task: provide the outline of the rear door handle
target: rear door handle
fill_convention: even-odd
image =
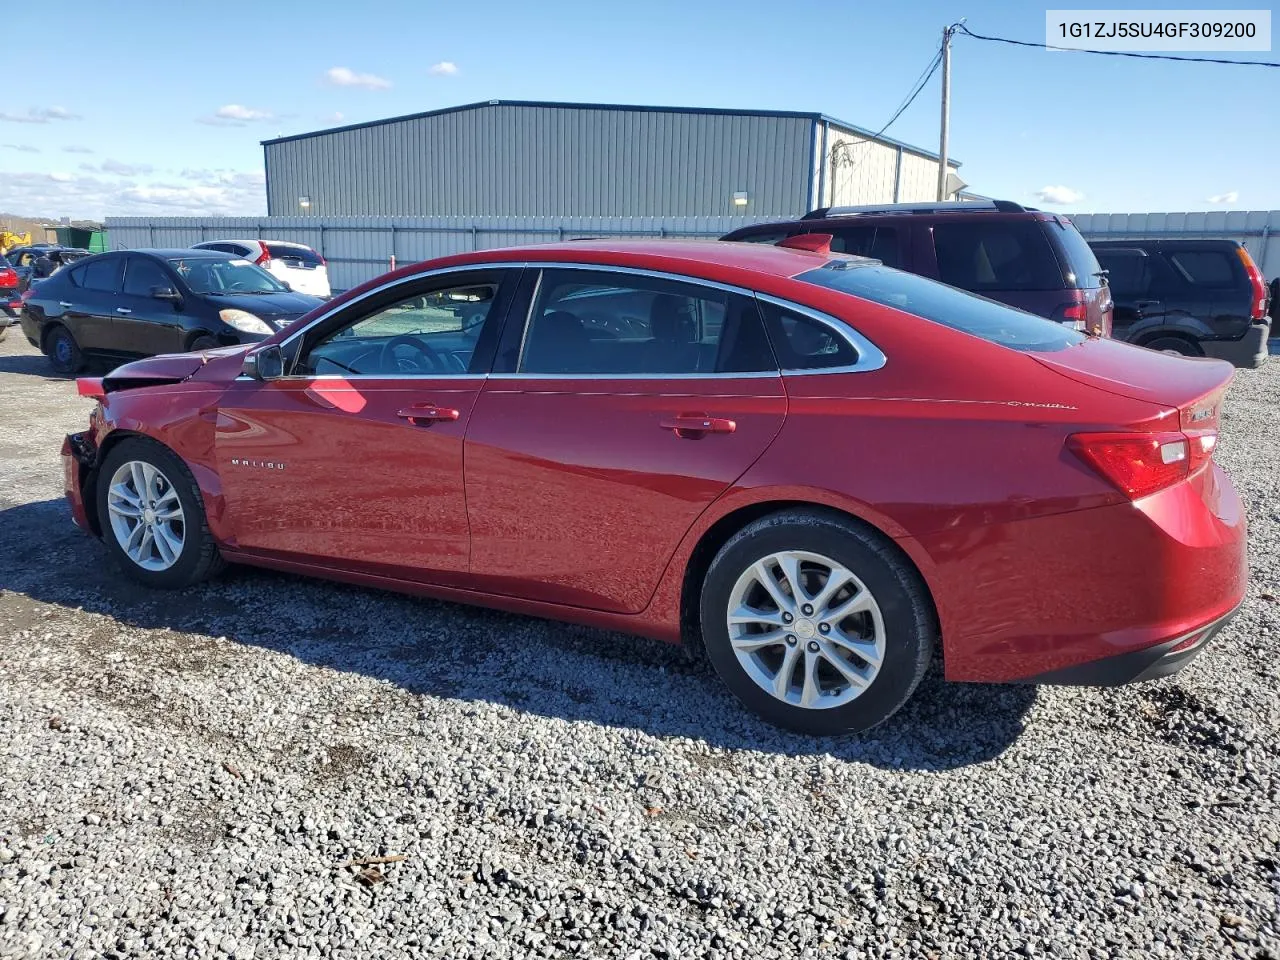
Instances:
[[[131,309],[120,307],[122,308],[116,308],[116,313],[123,315],[128,315],[132,313]]]
[[[72,308],[73,304],[69,302],[61,301],[60,300],[59,305],[61,308],[68,309]]]
[[[453,408],[449,408],[431,404],[422,404],[399,410],[397,416],[417,425],[428,425],[434,422],[454,422],[460,419],[460,410]]]
[[[662,429],[671,430],[680,438],[689,439],[697,439],[706,434],[730,434],[736,431],[736,422],[731,419],[695,414],[681,414],[661,421],[659,425]]]

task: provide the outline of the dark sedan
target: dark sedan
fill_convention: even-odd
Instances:
[[[193,351],[262,340],[325,301],[320,298],[292,292],[288,286],[250,262],[215,251],[186,249],[113,252],[90,257],[35,284],[25,297],[20,321],[26,338],[45,353],[58,373],[77,373],[91,357],[117,361],[160,354]]]

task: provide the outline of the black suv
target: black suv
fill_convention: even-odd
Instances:
[[[1097,335],[1110,336],[1112,303],[1105,276],[1088,244],[1068,219],[1005,200],[819,208],[794,221],[753,225],[728,233],[721,240],[773,243],[806,232],[832,235],[831,250],[870,257],[890,266],[959,287]]]
[[[1257,367],[1266,360],[1270,320],[1268,316],[1268,291],[1260,271],[1247,251],[1238,241],[1222,239],[1095,240],[1091,245],[1107,272],[1115,301],[1114,321],[1115,337],[1148,347],[1193,356],[1208,356],[1228,360],[1239,367]]]

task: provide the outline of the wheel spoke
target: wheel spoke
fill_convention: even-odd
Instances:
[[[780,611],[794,611],[795,603],[783,593],[772,572],[765,560],[761,560],[756,563],[753,568],[757,580],[771,596]]]
[[[808,601],[808,596],[803,585],[800,570],[800,560],[796,555],[787,553],[778,555],[777,560],[780,567],[791,588],[793,604],[799,604]]]
[[[853,614],[870,611],[874,603],[868,591],[864,590],[858,593],[838,606],[829,610],[822,614],[823,619],[835,624]]]
[[[154,528],[154,536],[156,545],[162,560],[167,566],[175,562],[182,548],[182,541],[171,530],[167,524],[157,524]]]
[[[806,651],[803,667],[803,682],[800,705],[806,708],[813,707],[821,694],[821,690],[817,674],[820,657],[814,653]]]
[[[159,507],[155,508],[155,516],[158,521],[169,521],[181,519],[183,515],[180,505],[175,505],[167,508]]]
[[[857,668],[828,645],[823,644],[819,656],[843,676],[848,683],[857,688],[862,689],[869,685],[869,680]]]
[[[880,667],[882,657],[874,640],[867,640],[851,637],[840,630],[835,630],[825,638],[830,642],[848,650],[873,667]]]
[[[767,633],[749,634],[731,638],[731,644],[737,651],[752,652],[765,648],[784,644],[786,634],[781,629]]]
[[[785,699],[790,689],[796,663],[801,651],[799,646],[787,647],[781,665],[773,680],[773,694],[780,699]]]
[[[122,484],[118,484],[109,488],[108,508],[112,512],[123,517],[136,518],[141,516],[141,506],[137,498]]]
[[[146,524],[139,522],[129,528],[126,540],[123,546],[127,554],[132,558],[137,560],[139,556],[140,543],[142,542],[146,529]]]
[[[157,507],[162,507],[168,504],[174,503],[178,503],[179,499],[176,490],[173,486],[169,485],[161,495],[157,498],[156,503]]]
[[[750,606],[742,605],[728,615],[728,624],[733,625],[753,625],[757,624],[778,627],[783,625],[782,610],[769,611],[759,610]]]
[[[842,588],[851,582],[852,576],[849,571],[841,567],[836,567],[831,569],[828,579],[816,596],[812,599],[812,604],[820,617],[829,616],[824,612],[831,600]]]
[[[148,491],[143,464],[138,461],[134,461],[129,464],[132,484],[135,493],[143,504],[149,499],[148,495]]]

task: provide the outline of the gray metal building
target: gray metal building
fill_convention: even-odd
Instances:
[[[493,100],[430,112],[264,141],[269,216],[591,217],[789,217],[822,205],[930,200],[936,197],[938,155],[816,113],[707,109]]]

